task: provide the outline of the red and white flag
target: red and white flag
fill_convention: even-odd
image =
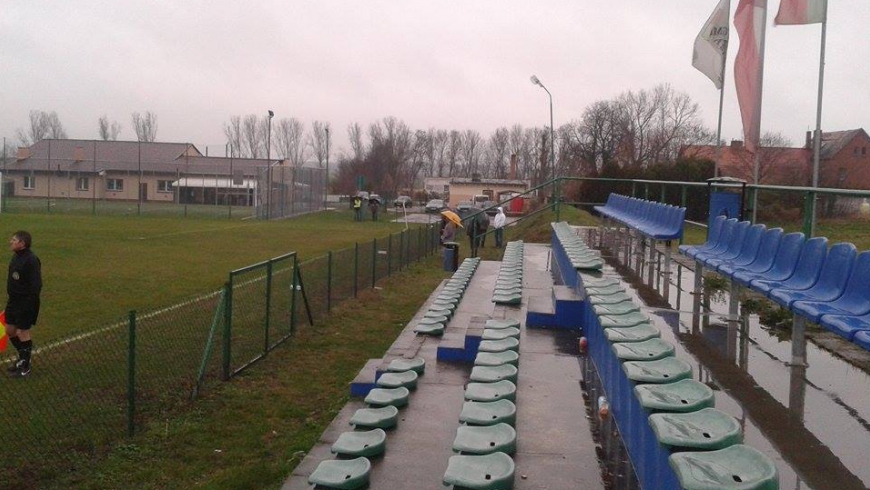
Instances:
[[[778,25],[798,25],[818,23],[826,22],[827,0],[781,0],[779,10],[774,22]]]
[[[763,74],[763,51],[767,0],[740,0],[735,12],[734,24],[738,34],[740,45],[736,56],[734,72],[737,96],[740,108],[744,132],[745,146],[748,151],[755,153],[760,137],[761,103],[761,97]]]
[[[725,62],[729,38],[729,26],[730,0],[721,0],[696,38],[694,44],[692,65],[712,80],[718,90],[723,87]]]

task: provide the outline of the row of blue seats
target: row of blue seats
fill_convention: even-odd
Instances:
[[[766,229],[765,225],[742,222],[720,216],[712,221],[707,242],[699,246],[680,246],[680,252],[738,283],[762,294],[798,315],[822,326],[869,350],[870,344],[870,251],[858,252],[853,243],[835,243],[829,250],[827,238],[821,237],[806,239],[803,233],[798,232],[785,234],[781,228]]]
[[[658,240],[667,240],[678,239],[682,237],[686,208],[673,206],[612,193],[604,206],[597,206],[593,208],[604,217],[615,220],[627,226],[638,230],[645,235]]]

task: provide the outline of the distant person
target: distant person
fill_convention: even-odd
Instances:
[[[32,239],[31,234],[25,231],[17,231],[10,240],[10,249],[14,254],[9,264],[7,282],[7,303],[5,308],[6,324],[6,333],[18,353],[19,358],[9,370],[13,376],[25,377],[31,373],[31,361],[32,349],[31,328],[36,324],[40,307],[40,296],[42,285],[40,259],[31,251]]]
[[[476,256],[478,248],[483,247],[484,245],[485,234],[489,225],[489,219],[484,212],[481,212],[467,219],[466,233],[469,238],[469,242],[472,252],[472,256]]]
[[[499,206],[497,209],[497,213],[493,220],[494,233],[495,237],[495,248],[501,248],[503,244],[504,236],[504,228],[506,221],[506,215],[504,214],[503,207]]]
[[[355,214],[354,221],[362,221],[362,198],[358,195],[353,197],[352,204]]]
[[[488,229],[490,225],[490,220],[488,215],[484,212],[480,212],[476,218],[476,224],[478,227],[478,237],[480,242],[479,244],[480,248],[485,246],[486,234]]]
[[[369,209],[372,217],[372,221],[377,221],[378,219],[379,201],[376,199],[370,199],[369,204]]]
[[[455,239],[455,235],[456,225],[450,220],[446,217],[442,215],[441,228],[441,244],[448,242],[453,242]]]

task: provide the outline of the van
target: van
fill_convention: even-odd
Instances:
[[[483,208],[485,202],[491,200],[491,196],[484,194],[473,195],[472,202],[474,207],[479,208]]]

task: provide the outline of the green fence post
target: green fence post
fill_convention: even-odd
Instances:
[[[392,233],[388,235],[387,261],[387,274],[388,278],[391,274],[392,264]]]
[[[264,325],[264,356],[268,355],[269,349],[271,307],[272,285],[273,265],[273,261],[269,260],[266,265],[266,271],[267,275],[266,282],[266,313]]]
[[[136,313],[134,309],[129,312],[128,339],[128,405],[127,409],[128,427],[128,436],[133,436],[135,429],[135,401],[136,397],[135,390],[135,383],[136,339]]]
[[[637,185],[636,181],[632,180],[631,183],[631,197],[636,197],[637,193]]]
[[[687,186],[683,184],[681,187],[681,207],[686,208],[687,198]],[[684,242],[684,234],[681,234],[679,239],[679,243],[681,246]],[[686,214],[688,215],[688,208]],[[679,275],[678,278],[679,280]]]
[[[663,183],[661,186],[660,203],[666,203],[666,184]]]
[[[757,188],[753,187],[749,189],[748,199],[749,203],[748,211],[749,216],[744,218],[750,221],[754,224],[755,220],[756,213],[755,206],[757,203],[756,199],[757,193]]]
[[[561,192],[561,177],[554,182],[555,190],[554,192],[555,196],[555,206],[556,222],[560,222],[560,214]]]
[[[225,307],[224,316],[223,345],[222,360],[222,379],[227,382],[230,378],[231,370],[231,345],[233,290],[233,275],[230,273],[229,280],[226,285]]]
[[[354,249],[354,269],[353,288],[354,296],[356,299],[358,292],[358,278],[359,256],[359,243],[356,241]]]
[[[293,260],[293,273],[291,295],[290,327],[290,332],[291,336],[295,331],[296,315],[296,292],[298,288],[298,276],[297,272],[298,264],[298,258],[294,253]]]
[[[398,265],[399,270],[403,270],[406,263],[407,263],[407,259],[405,255],[405,249],[406,251],[405,242],[405,235],[404,230],[399,233],[399,267]]]
[[[327,285],[327,311],[330,312],[331,310],[332,288],[333,259],[333,252],[329,250],[328,255],[328,262]]]
[[[813,219],[815,203],[815,191],[807,191],[804,198],[805,200],[803,214],[803,232],[807,238],[812,238],[814,232]]]
[[[373,242],[372,249],[372,276],[371,287],[374,288],[376,281],[376,274],[377,256],[378,252],[377,247],[377,238],[374,238],[372,244]]]
[[[649,186],[650,188],[649,183],[645,183],[644,186],[644,200],[649,200],[649,190],[650,192]]]

